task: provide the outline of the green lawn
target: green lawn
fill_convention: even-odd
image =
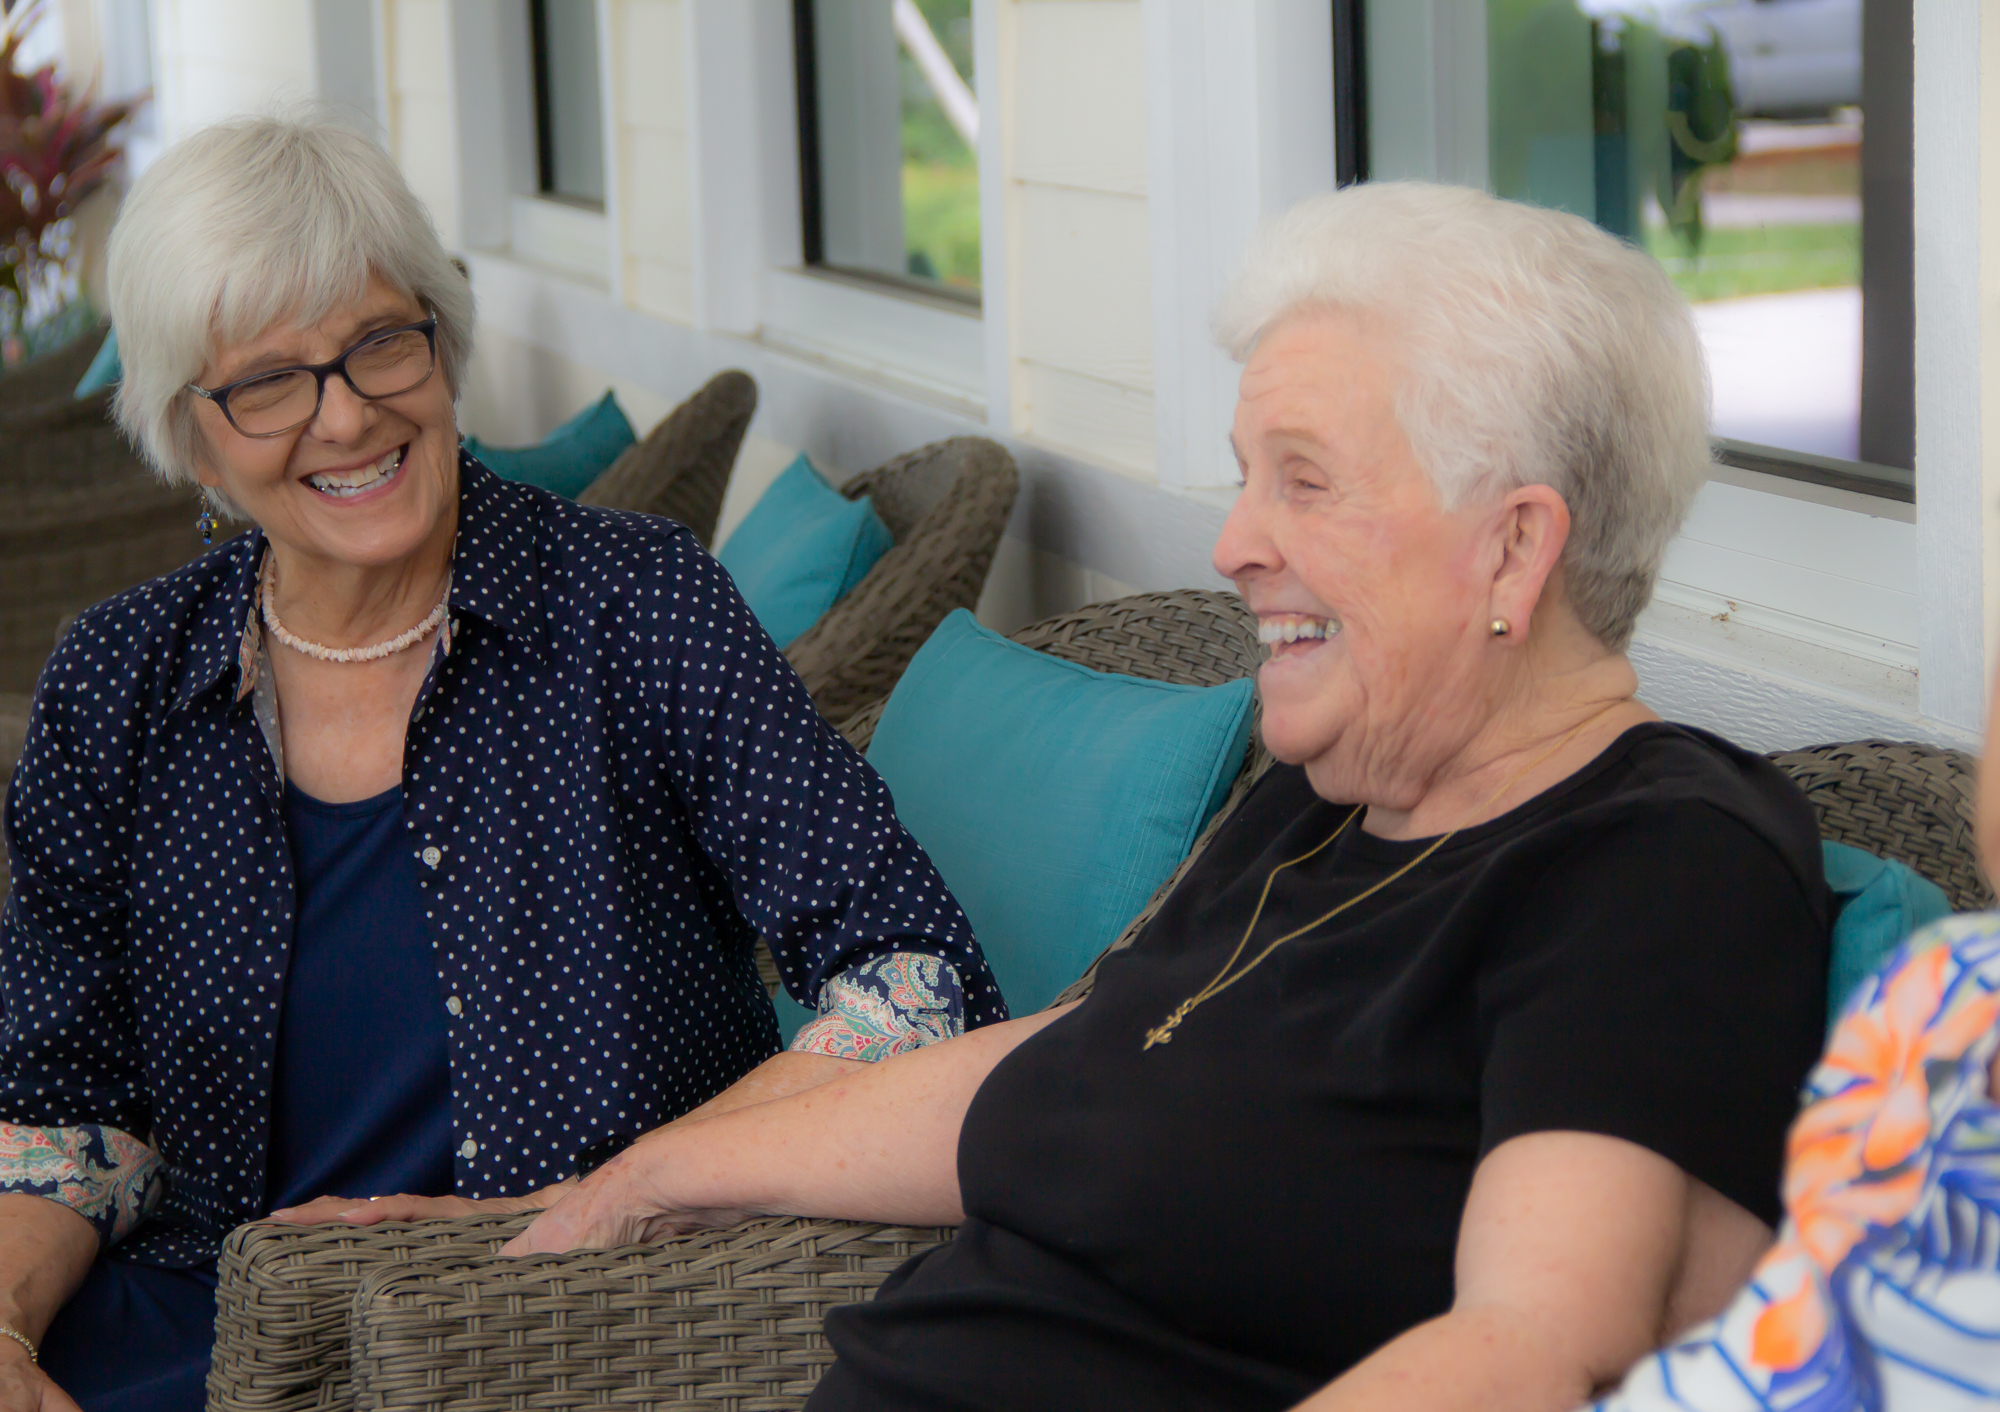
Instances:
[[[1649,228],[1645,248],[1660,261],[1690,301],[1700,302],[1754,295],[1856,285],[1860,278],[1860,229],[1857,223],[1774,226],[1745,229],[1714,229],[1707,231],[1697,253],[1665,228]]]

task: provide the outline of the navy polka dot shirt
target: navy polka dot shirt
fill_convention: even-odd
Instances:
[[[417,701],[406,744],[404,821],[448,1009],[456,1190],[467,1198],[524,1193],[567,1175],[580,1148],[614,1133],[642,1131],[699,1105],[779,1048],[777,1025],[754,965],[754,936],[768,937],[788,992],[810,1007],[828,978],[891,952],[939,956],[960,978],[968,1026],[1005,1018],[1006,1010],[959,907],[896,816],[882,780],[824,720],[718,564],[677,523],[585,506],[498,477],[464,457],[450,631]],[[95,1124],[148,1137],[164,1164],[166,1197],[122,1249],[150,1263],[185,1264],[211,1257],[230,1228],[262,1214],[274,1047],[293,919],[292,871],[281,811],[282,783],[243,686],[243,640],[264,539],[254,531],[82,615],[44,670],[7,805],[14,888],[0,919],[0,1122],[55,1127]]]

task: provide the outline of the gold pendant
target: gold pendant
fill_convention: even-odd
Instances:
[[[1169,1043],[1173,1036],[1173,1032],[1193,1007],[1193,1002],[1184,1002],[1173,1011],[1161,1025],[1146,1032],[1146,1037],[1142,1052],[1155,1046]]]

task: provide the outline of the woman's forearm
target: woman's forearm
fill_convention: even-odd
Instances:
[[[19,1193],[0,1193],[0,1321],[38,1344],[55,1315],[83,1281],[98,1253],[100,1242],[96,1229],[79,1213],[43,1197]]]
[[[774,1056],[713,1098],[675,1121],[682,1123],[698,1121],[746,1107],[777,1100],[839,1079],[860,1071],[864,1066],[863,1061],[830,1057],[818,1054],[787,1051]]]
[[[656,1130],[620,1154],[538,1219],[505,1253],[518,1254],[618,1245],[733,1222],[754,1214],[800,1215],[917,1224],[951,1224],[962,1219],[956,1165],[958,1135],[972,1097],[999,1060],[1070,1007],[1064,1007],[900,1055],[791,1096]]]
[[[1413,1328],[1384,1346],[1294,1410],[1298,1412],[1569,1412],[1587,1402],[1593,1389],[1587,1369],[1569,1366],[1559,1345],[1530,1316],[1502,1307],[1458,1310]]]

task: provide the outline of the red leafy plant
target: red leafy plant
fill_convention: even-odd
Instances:
[[[122,152],[111,136],[147,100],[145,95],[126,101],[97,104],[91,91],[75,97],[62,86],[53,63],[27,72],[21,68],[20,49],[42,11],[42,0],[30,0],[0,21],[0,319],[25,322],[36,291],[61,282],[70,253],[71,218],[79,204],[104,183]]]

